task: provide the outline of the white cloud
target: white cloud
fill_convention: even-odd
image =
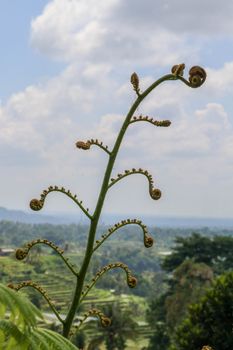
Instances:
[[[27,167],[27,177],[24,167],[15,167],[14,172],[19,171],[18,178],[21,184],[19,196],[25,197],[25,185],[28,195],[47,183],[67,185],[72,189],[77,187],[81,198],[89,198],[90,205],[94,203],[101,183],[107,156],[94,146],[88,153],[73,148],[77,139],[99,138],[105,144],[112,146],[124,116],[135,98],[130,81],[130,74],[135,70],[139,70],[141,88],[144,89],[163,73],[167,74],[174,63],[185,62],[188,66],[200,63],[204,41],[217,33],[221,35],[231,34],[233,28],[231,17],[233,2],[220,7],[216,1],[196,2],[179,1],[173,2],[155,1],[91,0],[52,0],[44,9],[41,15],[31,22],[31,42],[38,51],[54,59],[67,61],[67,67],[58,75],[39,85],[31,85],[24,90],[11,96],[5,104],[0,106],[0,157],[7,168],[8,164],[4,154],[7,149],[15,165],[19,159]],[[231,184],[229,166],[233,156],[233,136],[230,113],[219,96],[232,92],[233,63],[229,62],[219,69],[208,69],[207,82],[199,89],[190,89],[179,81],[165,83],[159,86],[137,110],[135,114],[148,115],[157,119],[172,119],[172,126],[166,129],[154,128],[148,124],[139,123],[131,126],[125,137],[114,172],[133,167],[149,168],[164,190],[164,199],[156,208],[163,214],[173,210],[187,214],[195,207],[195,213],[201,214],[204,209],[209,213],[207,203],[213,202],[211,191],[214,182],[219,189],[222,184]],[[117,198],[116,205],[111,198],[109,204],[111,211],[128,209],[127,201],[133,199],[131,204],[132,212],[136,207],[136,195],[129,196],[133,188],[125,186],[123,196],[128,199],[123,201],[118,192],[112,192]],[[145,183],[134,181],[134,185],[142,199],[137,208],[152,213],[155,207],[144,196]],[[209,195],[202,199],[206,204],[199,208],[200,191]],[[12,186],[12,191],[17,189],[18,183]],[[201,40],[193,39],[193,34]],[[138,184],[143,184],[142,191]]]
[[[217,69],[207,69],[208,79],[207,78],[206,86],[211,93],[216,95],[220,93],[221,93],[221,95],[231,92],[233,87],[233,61],[231,62],[226,62],[221,68]]]
[[[198,118],[199,123],[202,124],[202,128],[203,128],[210,131],[217,132],[221,132],[223,131],[231,128],[228,118],[228,116],[222,105],[218,103],[208,103],[205,108],[201,110],[197,110],[195,114]]]
[[[15,146],[17,140],[17,149],[31,150],[35,150],[41,155],[47,156],[49,146],[60,145],[68,136],[72,138],[76,135],[74,125],[78,124],[76,132],[82,132],[81,125],[88,123],[87,116],[93,115],[90,121],[93,123],[98,113],[95,107],[98,100],[100,104],[106,96],[106,90],[109,86],[109,81],[108,74],[111,69],[111,66],[95,65],[89,65],[85,67],[82,72],[76,65],[69,65],[60,75],[47,81],[46,84],[30,86],[23,91],[13,94],[9,99],[5,105],[0,106],[0,118],[1,122],[0,137],[0,143]]]
[[[196,34],[212,35],[227,34],[232,35],[232,21],[231,14],[233,10],[233,5],[231,1],[224,2],[224,7],[216,0],[205,0],[204,2],[200,0],[192,1],[181,0],[171,1],[157,0],[159,1],[147,0],[143,1],[137,0],[132,0],[126,1],[120,0],[115,17],[119,20],[120,18],[124,24],[127,19],[129,24],[129,25],[140,29],[145,27],[152,30],[158,27],[166,28],[173,32],[181,34],[188,33]]]
[[[151,13],[157,6],[150,0],[146,6],[147,11],[135,12],[135,8],[140,7],[140,2],[136,1],[129,6],[125,5],[125,2],[121,0],[102,1],[88,1],[80,0],[76,1],[54,0],[47,5],[42,14],[32,21],[32,26],[31,41],[34,47],[41,52],[54,58],[69,61],[82,61],[85,59],[97,62],[110,62],[125,64],[123,63],[131,64],[132,60],[134,64],[143,65],[160,65],[164,66],[178,62],[182,59],[188,59],[191,55],[193,58],[197,56],[197,48],[191,46],[183,35],[181,36],[173,31],[158,25],[158,15],[152,18]],[[140,12],[145,17],[137,18]]]

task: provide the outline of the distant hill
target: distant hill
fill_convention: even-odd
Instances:
[[[7,209],[3,207],[0,207],[0,220],[10,221],[17,222],[30,223],[34,224],[38,223],[62,224],[70,223],[71,222],[67,219],[63,217],[59,218],[58,216],[51,216],[43,215],[40,213],[27,213],[23,211],[19,210],[15,210]]]
[[[130,215],[103,215],[102,222],[106,224],[114,223],[126,218],[137,218],[145,222],[146,225],[153,226],[171,228],[202,228],[206,227],[213,228],[220,228],[233,229],[233,218],[206,218],[184,217],[174,217],[150,216]]]
[[[126,215],[128,214],[120,215],[105,214],[100,218],[100,223],[108,225],[113,224],[127,218],[137,218],[145,222],[146,225],[152,226],[174,228],[202,228],[204,227],[233,229],[233,219],[222,218],[203,218],[171,217],[167,217],[135,215]],[[0,207],[0,220],[5,220],[10,221],[37,224],[41,223],[60,224],[81,223],[83,224],[88,223],[78,211],[76,215],[71,213],[72,214],[62,213],[51,213],[50,215],[46,215],[40,212],[34,213],[28,213],[21,210],[17,210],[7,209],[3,207]]]

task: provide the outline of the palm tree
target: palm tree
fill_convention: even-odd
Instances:
[[[137,335],[137,323],[133,320],[132,312],[128,309],[123,310],[119,302],[115,302],[115,303],[104,306],[104,314],[112,320],[111,325],[105,328],[99,326],[96,332],[96,336],[92,339],[89,345],[87,350],[97,350],[100,344],[104,342],[107,350],[124,350],[126,347],[126,343],[127,339],[134,339]]]

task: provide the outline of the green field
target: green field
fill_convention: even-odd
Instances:
[[[6,284],[11,283],[16,284],[25,281],[32,281],[37,283],[47,291],[49,296],[61,315],[66,315],[73,291],[75,286],[73,276],[56,255],[43,253],[39,255],[33,254],[24,261],[17,261],[14,256],[4,257],[0,257],[1,271],[1,282]],[[81,305],[80,315],[94,307],[101,310],[106,305],[118,302],[122,310],[126,310],[130,307],[134,314],[134,318],[137,322],[138,326],[137,332],[139,336],[135,342],[128,340],[127,345],[127,349],[132,349],[139,350],[148,343],[148,337],[151,333],[150,327],[145,320],[145,314],[147,307],[146,299],[142,297],[130,294],[116,294],[114,290],[106,290],[93,287]],[[50,309],[45,299],[36,291],[32,287],[27,287],[20,290],[24,293],[27,294],[32,301],[43,311],[47,325],[53,326],[59,324]],[[87,325],[85,325],[85,333],[89,339],[93,338],[94,332],[93,325],[89,330]],[[71,261],[75,259],[75,254],[67,255]],[[102,277],[107,279],[107,276]]]

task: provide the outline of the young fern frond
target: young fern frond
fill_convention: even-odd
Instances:
[[[15,285],[13,284],[9,284],[8,287],[15,290],[15,291],[19,291],[21,289],[26,287],[30,287],[38,291],[44,298],[47,302],[49,306],[60,322],[62,323],[64,322],[63,320],[56,309],[55,305],[53,303],[47,293],[46,290],[36,283],[31,281],[25,281]]]
[[[135,71],[131,76],[131,83],[133,86],[133,88],[136,93],[139,98],[141,94],[140,95],[139,80],[137,73]]]
[[[126,264],[119,262],[115,263],[112,263],[105,266],[98,272],[97,272],[95,276],[88,285],[85,286],[83,291],[82,292],[82,296],[80,300],[80,303],[90,291],[94,285],[95,285],[99,278],[103,276],[104,274],[110,270],[117,268],[120,268],[124,270],[126,274],[127,279],[127,283],[130,288],[132,288],[136,287],[137,283],[137,279],[134,277]]]
[[[18,248],[16,251],[16,259],[18,260],[22,260],[26,258],[29,252],[32,247],[38,244],[41,244],[46,245],[50,247],[59,255],[70,270],[73,274],[77,276],[78,274],[75,270],[73,265],[68,261],[68,258],[64,257],[64,251],[57,246],[52,242],[45,239],[36,239],[38,240],[34,240],[26,244],[24,248]]]
[[[30,203],[31,210],[39,210],[43,207],[46,196],[51,192],[56,191],[63,193],[73,200],[90,220],[90,224],[85,254],[78,274],[76,274],[76,285],[72,300],[67,314],[63,324],[63,334],[65,338],[69,336],[73,321],[80,302],[97,280],[94,278],[88,288],[83,289],[84,283],[93,253],[111,234],[124,225],[133,223],[141,226],[144,236],[144,243],[147,248],[153,245],[153,239],[147,233],[147,228],[136,220],[133,222],[129,219],[114,226],[107,234],[102,236],[102,239],[95,244],[96,234],[100,217],[107,193],[110,188],[120,180],[125,177],[134,174],[140,174],[147,177],[149,184],[149,193],[153,200],[158,200],[161,196],[161,191],[154,187],[154,183],[151,175],[146,171],[140,168],[139,169],[125,170],[124,174],[118,174],[118,178],[111,178],[115,162],[123,139],[130,124],[140,121],[146,121],[156,126],[167,127],[171,124],[169,120],[157,121],[152,118],[140,116],[134,117],[136,110],[145,98],[157,87],[165,81],[173,81],[180,80],[188,86],[192,88],[200,87],[206,81],[206,74],[203,68],[196,66],[192,67],[189,72],[189,77],[187,81],[183,76],[185,66],[183,63],[174,66],[169,74],[163,76],[155,81],[146,89],[142,92],[140,91],[138,74],[134,73],[131,76],[131,83],[137,96],[134,102],[126,115],[113,147],[111,151],[99,141],[91,139],[86,142],[80,141],[76,142],[77,147],[84,150],[90,149],[91,145],[96,145],[106,152],[109,156],[108,161],[96,205],[93,215],[89,214],[89,210],[84,208],[81,201],[77,200],[77,196],[71,194],[69,190],[67,192],[65,189],[51,186],[41,194],[40,199],[33,199]],[[116,264],[109,264],[100,274],[97,279],[105,272],[114,267],[123,267],[127,273],[126,265],[116,266]],[[136,279],[131,275],[127,275],[128,281],[132,287],[136,284]],[[101,313],[95,309],[88,313],[86,317],[95,314],[101,318]],[[17,255],[24,257],[25,252],[22,248]],[[109,324],[109,319],[105,318],[106,324]]]
[[[80,321],[78,325],[74,326],[72,331],[70,332],[70,336],[72,336],[77,332],[87,319],[90,316],[99,318],[100,321],[102,326],[105,327],[107,327],[111,325],[111,319],[109,318],[105,315],[99,310],[95,308],[93,308],[84,314],[82,319]]]
[[[133,168],[130,170],[125,170],[124,174],[120,174],[116,175],[119,177],[115,178],[111,178],[111,182],[108,186],[109,189],[119,181],[124,178],[130,175],[137,174],[141,174],[147,177],[149,184],[149,193],[152,199],[156,200],[160,199],[161,195],[161,191],[153,186],[154,182],[152,178],[152,175],[149,174],[147,170],[144,170],[140,168],[138,169]]]
[[[205,71],[202,67],[196,66],[192,67],[189,71],[189,80],[187,80],[184,78],[183,77],[183,72],[185,68],[185,64],[179,64],[181,65],[177,65],[173,66],[171,70],[173,74],[176,78],[180,80],[190,87],[193,88],[197,88],[199,87],[205,82],[207,75]]]
[[[100,240],[98,240],[97,239],[96,244],[93,249],[93,252],[99,248],[104,242],[107,238],[108,238],[115,232],[119,229],[127,225],[138,225],[142,228],[144,240],[144,244],[147,249],[153,245],[153,239],[148,233],[148,231],[147,226],[142,223],[143,222],[137,219],[127,219],[125,220],[120,221],[122,222],[117,223],[112,227],[108,229],[108,233],[102,235]]]
[[[85,142],[83,141],[77,141],[76,143],[76,147],[83,150],[87,150],[90,149],[91,145],[95,145],[99,147],[103,150],[109,155],[112,153],[108,150],[108,146],[104,146],[103,143],[104,142],[101,142],[97,139],[92,139]]]
[[[169,127],[171,125],[171,121],[169,120],[163,120],[159,121],[152,118],[148,116],[144,116],[140,115],[139,117],[134,116],[130,122],[128,123],[131,124],[142,121],[145,122],[147,122],[155,126],[160,127]]]
[[[76,203],[89,219],[92,219],[92,217],[89,213],[89,208],[85,209],[82,204],[82,201],[80,201],[77,199],[77,195],[73,195],[70,191],[71,190],[67,190],[63,187],[59,188],[58,186],[49,186],[48,189],[44,190],[42,194],[41,193],[40,198],[39,200],[35,198],[30,201],[30,208],[35,211],[38,211],[42,209],[46,198],[49,193],[54,192],[60,192],[64,194],[70,198]]]

